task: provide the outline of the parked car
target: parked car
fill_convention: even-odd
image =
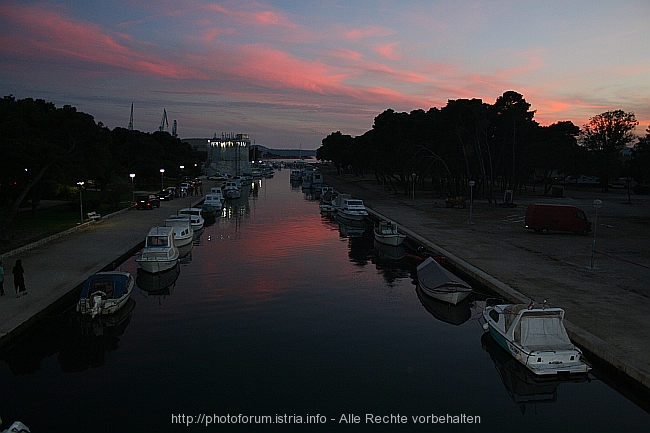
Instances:
[[[149,193],[148,198],[151,202],[152,206],[160,208],[160,200],[157,194],[150,194]]]
[[[143,195],[145,196],[140,196],[136,197],[135,204],[135,209],[141,210],[142,209],[153,209],[153,205],[148,195]]]
[[[162,201],[168,201],[173,200],[174,196],[172,192],[168,189],[167,189],[160,191],[157,195],[158,199]]]
[[[583,210],[577,207],[569,205],[547,204],[530,204],[526,210],[525,221],[525,227],[536,232],[548,233],[550,231],[565,231],[583,234],[588,234],[591,230],[591,224]]]

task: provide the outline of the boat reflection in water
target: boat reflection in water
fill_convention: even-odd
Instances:
[[[341,219],[338,214],[335,217],[338,224],[340,235],[340,237],[347,238],[351,238],[362,237],[365,233],[367,229],[367,225],[365,221],[359,221],[349,220],[342,218]]]
[[[119,336],[123,334],[130,320],[132,313],[135,308],[136,303],[134,299],[129,298],[124,307],[111,314],[96,317],[92,320],[87,316],[82,316],[80,319],[81,334],[87,336],[97,336],[110,335]]]
[[[453,304],[435,299],[425,294],[417,284],[416,289],[417,295],[421,303],[428,312],[437,319],[446,323],[457,326],[462,324],[468,321],[472,315],[470,302],[461,302],[457,304]]]
[[[406,255],[406,251],[403,245],[399,245],[395,246],[386,244],[375,240],[374,244],[376,260],[381,261],[385,260],[388,261],[398,261],[403,259]]]
[[[561,384],[588,382],[590,377],[586,374],[581,375],[541,376],[535,375],[503,349],[487,332],[481,336],[481,347],[489,354],[506,389],[512,401],[518,405],[523,415],[527,408],[543,403],[553,403],[557,402],[558,388]]]
[[[139,269],[137,274],[136,281],[137,286],[148,296],[168,296],[172,294],[176,281],[180,273],[180,265],[178,265],[167,271],[154,274],[143,272]]]

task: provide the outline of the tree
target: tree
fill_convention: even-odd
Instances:
[[[633,132],[638,123],[633,113],[620,110],[614,110],[599,114],[591,118],[587,124],[583,126],[582,136],[582,140],[585,147],[596,155],[598,163],[598,172],[603,190],[606,191],[609,179],[616,169],[620,160],[619,156],[621,150],[635,139]]]

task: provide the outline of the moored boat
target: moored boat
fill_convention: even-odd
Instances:
[[[560,373],[587,373],[591,368],[585,361],[579,348],[574,345],[569,338],[563,323],[565,312],[562,308],[544,306],[538,309],[532,302],[527,306],[523,304],[502,304],[491,306],[486,306],[483,312],[484,327],[499,345],[518,361],[536,375],[552,375]]]
[[[429,257],[417,266],[417,276],[419,285],[423,293],[436,299],[455,305],[465,299],[472,291],[472,287],[467,283],[449,271],[444,268],[436,261],[431,257]]]
[[[151,228],[146,238],[145,246],[140,255],[135,260],[144,271],[152,273],[162,272],[176,266],[179,256],[179,251],[174,242],[174,231],[172,227],[158,226]]]
[[[374,238],[379,242],[384,244],[393,246],[397,246],[401,245],[406,238],[406,235],[398,232],[397,224],[391,221],[381,221],[375,226],[374,233]]]
[[[203,214],[211,214],[213,215],[220,212],[223,204],[221,199],[221,195],[210,193],[205,196],[203,204],[201,209]]]
[[[205,221],[201,213],[202,213],[200,208],[191,207],[189,208],[183,208],[178,211],[178,215],[189,215],[190,217],[191,225],[194,232],[197,232],[204,228]]]
[[[223,189],[223,194],[226,199],[236,199],[241,197],[241,188],[235,180],[229,180],[224,184]]]
[[[193,228],[192,230],[190,215],[170,215],[165,221],[165,226],[174,228],[174,244],[179,248],[191,243],[193,238]]]
[[[362,200],[358,199],[346,198],[342,202],[341,207],[337,209],[337,215],[348,220],[357,221],[362,221],[369,215]]]
[[[100,315],[105,315],[114,313],[125,305],[134,287],[134,279],[130,273],[119,271],[108,271],[94,274],[87,279],[84,284],[76,307],[77,311],[84,315],[89,315],[93,317]]]

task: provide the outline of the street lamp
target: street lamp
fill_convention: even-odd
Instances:
[[[135,173],[130,173],[129,176],[131,180],[132,184],[132,201],[135,202],[134,193],[134,183]]]
[[[165,170],[164,168],[160,168],[161,178],[161,190],[164,190],[164,174]]]
[[[473,224],[472,218],[473,206],[473,187],[475,186],[475,182],[474,180],[470,180],[469,182],[470,190],[470,201],[469,220],[468,222],[470,225]]]
[[[593,201],[593,205],[595,212],[593,231],[593,239],[591,256],[590,269],[594,271],[594,259],[596,243],[596,236],[598,221],[598,210],[602,204],[602,200],[597,199]]]
[[[79,184],[80,200],[80,215],[81,223],[82,225],[84,221],[83,214],[83,209],[82,192],[82,188],[84,184],[84,182],[82,181],[77,182],[77,184],[78,186]]]

